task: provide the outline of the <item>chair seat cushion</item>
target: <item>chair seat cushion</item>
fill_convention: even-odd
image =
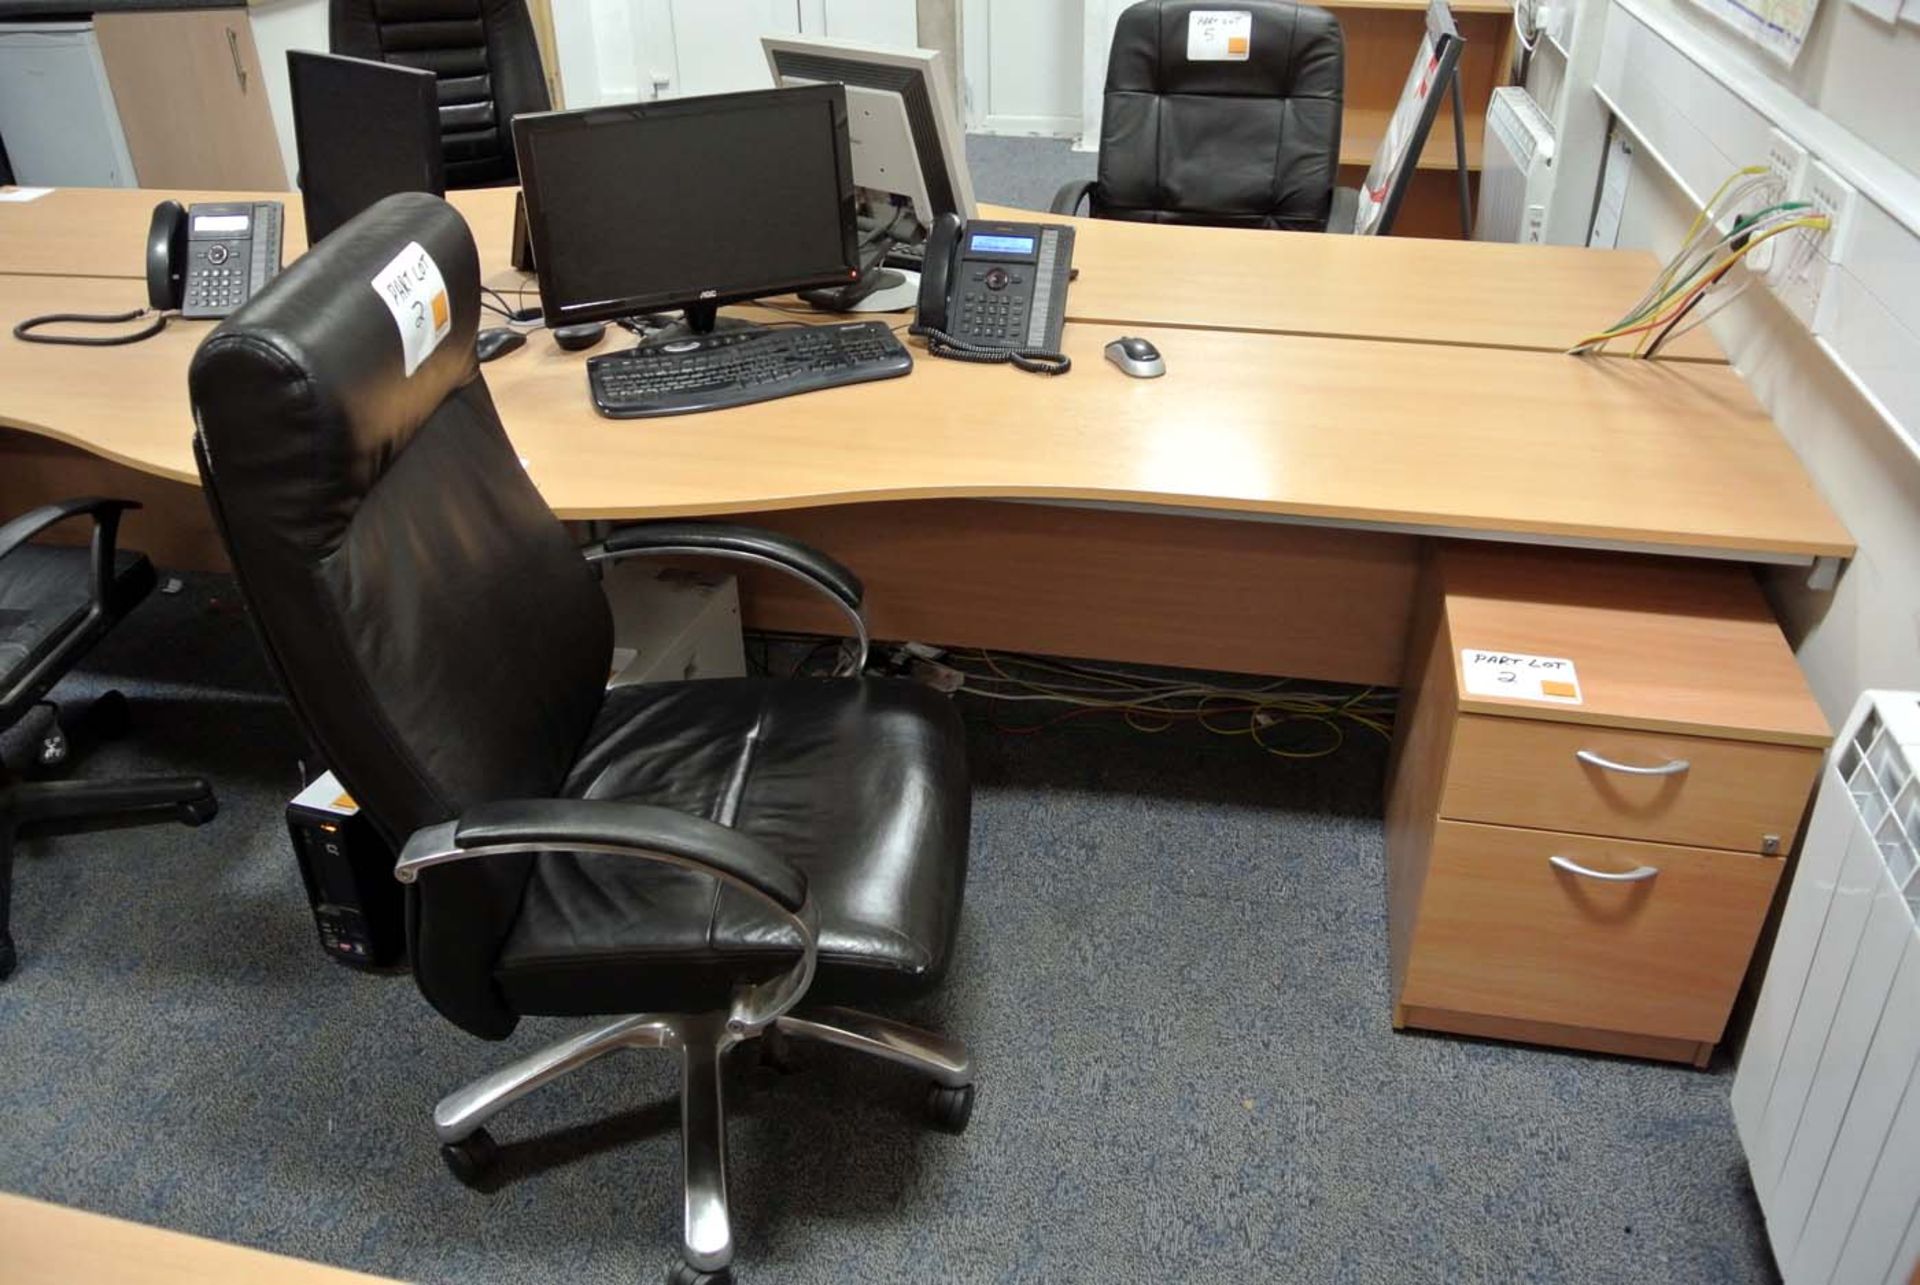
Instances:
[[[947,699],[920,685],[884,680],[778,681],[730,679],[613,688],[563,789],[566,797],[616,799],[670,807],[739,828],[803,870],[820,923],[818,966],[810,1000],[860,1003],[914,994],[937,984],[951,956],[967,860],[970,796],[960,722]],[[509,1007],[521,1013],[553,1015],[707,1010],[725,1006],[737,981],[776,976],[797,959],[797,937],[789,925],[754,897],[706,875],[613,855],[552,852],[537,857],[513,928],[496,964],[496,980]]]
[[[83,547],[59,547],[28,544],[0,559],[0,701],[7,701],[12,689],[49,655],[84,626],[91,599],[90,551]],[[115,558],[115,582],[109,597],[109,613],[96,626],[99,633],[151,588],[155,573],[143,554],[120,550]],[[42,694],[50,682],[34,684],[40,691],[19,694],[17,700],[30,701]],[[21,711],[6,710],[14,717]]]

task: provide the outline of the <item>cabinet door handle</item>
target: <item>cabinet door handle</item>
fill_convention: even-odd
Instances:
[[[238,46],[237,34],[234,28],[230,26],[225,29],[236,78],[242,93],[246,93],[247,83],[247,78],[242,59]]]
[[[1640,776],[1671,776],[1683,774],[1689,770],[1691,761],[1684,759],[1674,759],[1664,764],[1653,766],[1637,766],[1616,762],[1587,749],[1580,749],[1575,752],[1576,759],[1583,763],[1617,773]]]
[[[1657,867],[1642,865],[1631,871],[1623,873],[1598,871],[1584,866],[1562,855],[1549,855],[1550,864],[1556,868],[1582,877],[1609,882],[1640,882],[1654,878],[1660,872]]]

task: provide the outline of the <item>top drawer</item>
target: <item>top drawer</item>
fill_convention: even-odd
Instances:
[[[1496,716],[1464,715],[1457,721],[1439,813],[1446,818],[1757,853],[1784,853],[1792,843],[1823,758],[1817,749]]]

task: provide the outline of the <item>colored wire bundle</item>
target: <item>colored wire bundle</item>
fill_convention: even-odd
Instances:
[[[1334,754],[1344,743],[1347,727],[1364,728],[1390,740],[1395,696],[1369,687],[1332,692],[1294,687],[1290,679],[1244,687],[1215,681],[1140,673],[1032,656],[969,650],[947,652],[938,663],[964,678],[957,692],[1001,707],[1034,704],[1068,707],[1028,721],[993,720],[997,729],[1014,734],[1032,734],[1089,716],[1116,715],[1136,731],[1159,734],[1181,723],[1195,724],[1216,735],[1245,737],[1264,752],[1287,759],[1314,759]],[[1304,744],[1288,744],[1287,729],[1309,732]]]
[[[1582,339],[1569,351],[1576,355],[1597,354],[1615,340],[1638,336],[1632,356],[1653,359],[1668,343],[1705,323],[1740,296],[1752,283],[1751,275],[1697,316],[1690,316],[1740,262],[1760,246],[1784,233],[1800,229],[1823,234],[1830,224],[1826,217],[1806,212],[1812,208],[1807,202],[1779,200],[1781,184],[1764,166],[1749,166],[1735,172],[1717,189],[1695,219],[1681,245],[1631,311],[1610,326]],[[1801,261],[1813,252],[1814,237],[1801,237],[1797,255],[1788,272],[1797,271]],[[1721,233],[1720,221],[1732,215],[1732,230]],[[1761,206],[1752,213],[1738,213],[1752,202]]]

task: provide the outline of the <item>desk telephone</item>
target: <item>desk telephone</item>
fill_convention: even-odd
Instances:
[[[1006,362],[1035,373],[1065,374],[1072,363],[1061,351],[1074,233],[1071,226],[977,220],[965,223],[952,213],[939,217],[927,239],[916,320],[910,333],[926,338],[931,355],[981,363]]]
[[[25,342],[98,347],[123,345],[151,338],[165,328],[171,312],[188,319],[224,318],[245,303],[280,270],[282,254],[282,205],[278,202],[234,202],[196,203],[190,210],[169,199],[154,207],[148,233],[146,264],[148,307],[112,314],[56,313],[24,319],[13,328],[13,336]],[[34,334],[42,326],[60,324],[118,325],[150,318],[144,328],[105,335]]]
[[[277,202],[198,203],[184,210],[178,202],[166,201],[155,207],[149,231],[147,269],[149,305],[156,310],[177,309],[183,318],[222,318],[236,310],[280,271],[282,206]]]

